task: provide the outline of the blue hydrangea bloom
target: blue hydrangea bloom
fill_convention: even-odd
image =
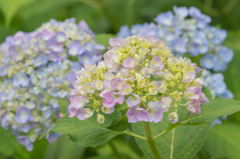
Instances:
[[[204,86],[208,88],[214,97],[218,95],[219,96],[223,98],[234,98],[234,95],[228,90],[226,85],[224,81],[224,77],[222,73],[211,73],[211,72],[207,70],[203,70],[202,73],[203,80],[204,82]]]
[[[0,122],[2,127],[6,129],[10,128],[13,130],[13,134],[17,136],[19,142],[23,145],[30,151],[33,149],[33,144],[35,140],[50,130],[54,126],[54,122],[59,118],[59,99],[63,98],[68,99],[70,90],[70,83],[75,79],[75,72],[79,70],[85,64],[90,64],[99,62],[102,58],[101,51],[105,46],[97,44],[94,33],[89,28],[85,21],[80,21],[77,25],[74,18],[60,22],[55,20],[51,20],[35,30],[29,33],[19,32],[12,36],[7,37],[5,41],[0,46]],[[53,132],[46,136],[49,142],[54,142],[59,135]]]
[[[209,69],[215,71],[215,72],[224,71],[227,69],[227,64],[232,60],[233,56],[233,51],[226,47],[222,45],[228,33],[225,30],[210,26],[211,18],[207,15],[203,14],[198,8],[194,7],[190,7],[189,9],[185,7],[178,7],[174,6],[173,9],[174,12],[170,11],[160,14],[153,20],[157,23],[149,23],[139,24],[133,25],[129,30],[128,26],[122,26],[118,34],[118,38],[124,38],[131,35],[144,36],[153,35],[165,41],[167,45],[172,51],[176,56],[182,56],[186,53],[188,53],[192,56],[201,56],[202,58],[200,63],[203,68]]]

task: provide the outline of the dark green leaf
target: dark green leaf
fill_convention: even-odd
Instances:
[[[131,124],[128,122],[128,119],[126,115],[125,115],[119,119],[114,120],[111,126],[107,128],[112,130],[115,131],[123,131],[129,128]]]
[[[71,140],[79,145],[86,147],[96,147],[104,144],[110,140],[114,137],[122,133],[120,132],[113,131],[104,127],[100,124],[99,125],[94,117],[93,117],[83,120],[79,120],[78,118],[74,117],[75,118],[70,118],[66,116],[65,116],[59,120],[56,124],[52,131],[54,131],[61,134],[68,134]],[[112,124],[109,122],[111,124],[105,124],[105,126]],[[107,122],[106,118],[105,121]]]

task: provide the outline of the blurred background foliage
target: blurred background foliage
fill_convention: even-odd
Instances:
[[[32,31],[43,23],[50,19],[63,20],[67,18],[75,17],[77,21],[84,19],[95,33],[111,33],[116,34],[121,26],[126,24],[130,26],[137,23],[152,22],[153,20],[159,13],[172,10],[173,5],[190,7],[191,6],[195,6],[201,10],[204,13],[212,17],[212,25],[219,25],[223,28],[229,30],[236,30],[240,28],[240,22],[239,18],[240,12],[240,0],[180,0],[167,0],[169,1],[161,0],[0,0],[0,25],[1,41],[3,41],[7,35],[11,35],[18,30],[22,30],[26,32]]]
[[[211,16],[212,20],[211,25],[220,27],[228,31],[228,36],[224,44],[234,50],[234,57],[228,66],[228,70],[224,72],[225,79],[228,89],[234,93],[235,99],[240,100],[240,44],[240,0],[164,0],[0,0],[0,42],[3,42],[7,36],[11,35],[20,30],[27,32],[33,31],[43,23],[49,21],[50,19],[63,20],[67,18],[75,17],[77,22],[84,19],[95,33],[107,33],[116,34],[122,25],[126,25],[130,26],[137,23],[152,22],[155,17],[160,13],[167,11],[172,10],[173,5],[190,7],[195,6],[200,9],[203,13]],[[81,159],[112,159],[116,158],[112,151],[114,144],[123,156],[130,159],[144,158],[133,138],[125,135],[117,137],[109,144],[96,148],[86,148],[80,147],[71,142],[66,136],[61,136],[53,145],[44,140],[40,140],[35,143],[33,152],[29,152],[13,138],[10,132],[0,128],[0,159],[4,158],[29,159],[33,158],[36,159]],[[240,137],[240,113],[235,113],[224,121],[223,125],[214,127],[209,136],[203,148],[195,158],[198,159],[213,158],[239,158],[240,154],[240,147],[239,143]],[[105,42],[106,43],[109,37],[106,37]]]

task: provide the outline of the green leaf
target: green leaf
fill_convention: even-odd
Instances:
[[[98,44],[102,44],[106,47],[105,50],[108,46],[109,48],[109,39],[111,38],[115,38],[116,36],[117,35],[102,33],[104,34],[96,34],[96,39]]]
[[[70,118],[67,116],[65,116],[58,121],[55,126],[52,130],[60,134],[65,134],[69,135],[70,139],[71,140],[81,146],[88,147],[96,147],[104,144],[110,140],[114,137],[120,134],[122,134],[122,132],[113,131],[109,129],[108,129],[104,127],[110,126],[113,120],[117,117],[116,113],[114,114],[109,115],[105,116],[105,124],[98,124],[95,117],[91,117],[87,119],[83,120],[79,120],[78,118],[74,117],[75,118]]]
[[[12,19],[17,12],[20,8],[31,3],[35,1],[36,0],[0,0],[0,7],[5,16],[5,26],[7,27],[9,26]]]
[[[123,131],[129,128],[131,125],[128,121],[128,119],[126,115],[125,115],[119,119],[114,120],[111,126],[109,127],[108,128],[114,131]]]
[[[201,148],[210,130],[210,123],[206,123],[196,126],[187,126],[183,125],[179,126],[160,137],[155,140],[156,145],[162,159],[185,159],[194,157]],[[153,136],[154,136],[160,133],[165,130],[168,126],[169,122],[168,123],[167,115],[165,115],[163,121],[158,123],[150,123]],[[135,139],[140,148],[144,154],[148,159],[154,159],[154,157],[147,142],[143,140],[136,138]],[[140,135],[145,136],[144,128],[142,122],[138,122],[133,124],[133,132]]]
[[[224,123],[223,125],[219,125],[215,126],[214,127],[211,132],[210,132],[205,144],[204,145],[204,149],[212,156],[216,158],[224,158],[239,159],[240,153],[240,129],[240,125],[235,123]]]
[[[179,121],[181,124],[196,123],[206,122],[210,122],[216,119],[221,116],[224,116],[232,114],[238,111],[240,111],[240,102],[233,99],[224,99],[217,97],[209,103],[207,103],[203,104],[203,107],[201,107],[201,113],[199,114],[193,114],[193,116],[180,115],[180,117]],[[180,111],[186,109],[184,106]]]
[[[62,136],[60,136],[55,143],[48,143],[46,150],[45,149],[44,159],[49,159],[53,158],[62,159],[78,159],[82,157],[85,150],[85,148],[77,145],[71,141],[69,141],[68,137],[64,135]]]

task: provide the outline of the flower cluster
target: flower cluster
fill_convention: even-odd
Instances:
[[[74,19],[68,19],[63,22],[59,22],[55,20],[51,20],[30,33],[18,32],[13,36],[7,37],[5,42],[0,45],[0,119],[2,127],[6,129],[10,127],[13,129],[13,134],[17,135],[19,142],[25,146],[30,152],[33,148],[33,142],[42,135],[49,131],[59,117],[59,99],[64,98],[66,101],[69,96],[71,82],[74,81],[76,71],[80,69],[82,65],[96,63],[102,59],[101,51],[105,47],[96,43],[95,36],[93,32],[89,28],[85,21],[81,21],[77,25]],[[59,134],[54,133],[47,134],[47,141],[54,142]]]
[[[172,54],[170,50],[162,40],[158,41],[156,37],[152,36],[139,37],[135,36],[130,36],[124,39],[112,38],[109,41],[110,46],[104,56],[104,61],[91,65],[86,65],[77,73],[76,78],[73,84],[74,88],[71,92],[72,97],[69,107],[69,117],[77,116],[81,121],[92,116],[95,111],[97,114],[97,119],[99,123],[104,123],[104,116],[101,112],[108,114],[112,113],[117,105],[126,102],[128,108],[127,115],[129,123],[134,123],[139,121],[154,122],[161,122],[164,112],[168,112],[170,107],[174,107],[176,109],[167,117],[172,124],[178,122],[178,117],[177,110],[179,106],[185,106],[191,113],[200,113],[202,104],[209,102],[202,90],[204,84],[202,78],[196,78],[196,75],[202,70],[193,63],[188,58],[177,58]],[[184,104],[182,99],[185,99]]]
[[[202,73],[202,77],[204,82],[204,86],[208,88],[213,96],[214,97],[218,95],[219,96],[223,98],[234,98],[234,96],[230,90],[228,90],[226,85],[224,81],[224,77],[222,73],[214,73],[214,74],[209,71],[205,70],[203,70]]]
[[[188,10],[186,7],[179,7],[173,6],[174,13],[170,11],[160,14],[154,19],[157,24],[153,23],[137,24],[131,27],[131,30],[126,26],[122,26],[118,34],[118,38],[124,38],[131,35],[144,36],[152,35],[158,37],[158,39],[164,40],[169,48],[177,56],[181,56],[188,52],[192,56],[197,56],[201,53],[203,55],[200,63],[202,67],[208,69],[212,69],[217,72],[226,70],[228,63],[232,60],[233,56],[233,51],[230,49],[222,45],[228,33],[225,30],[210,26],[211,18],[204,14],[202,14],[200,10],[194,7],[190,7]]]

